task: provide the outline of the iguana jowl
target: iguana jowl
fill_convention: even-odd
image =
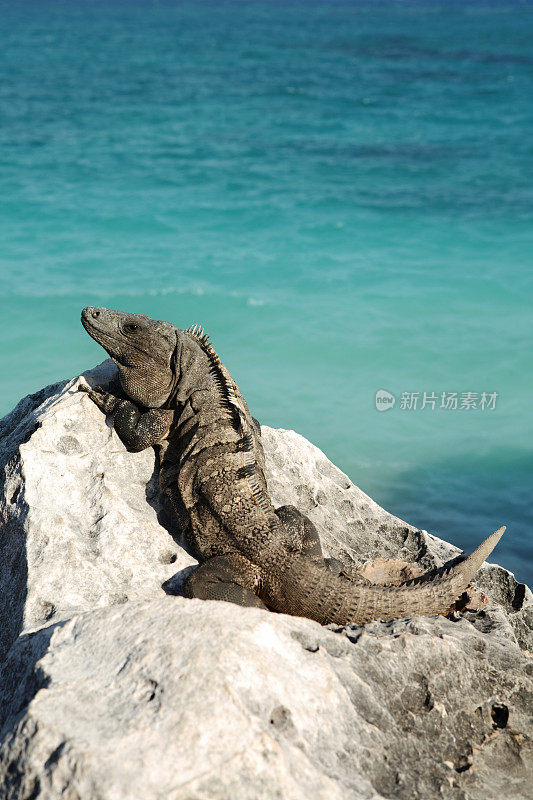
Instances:
[[[165,321],[156,321],[144,315],[87,306],[82,313],[82,324],[90,335],[105,348],[118,367],[120,386],[116,394],[99,387],[80,386],[103,412],[112,416],[115,430],[127,447],[135,451],[159,444],[161,490],[179,521],[189,545],[202,564],[188,578],[184,589],[188,597],[223,600],[308,617],[323,623],[362,623],[375,619],[387,620],[409,615],[447,613],[500,539],[505,527],[492,534],[465,560],[447,570],[437,570],[407,583],[387,586],[355,581],[331,571],[323,558],[319,538],[313,523],[291,505],[275,509],[267,492],[259,425],[251,416],[243,396],[202,331],[196,327],[184,331]]]

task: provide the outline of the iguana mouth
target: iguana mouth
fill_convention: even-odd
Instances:
[[[127,339],[119,332],[111,331],[102,329],[95,321],[102,318],[101,311],[108,311],[108,309],[102,309],[91,307],[85,307],[81,313],[81,323],[90,336],[101,345],[116,363],[124,364],[126,366],[133,366],[121,354],[121,349],[124,350],[125,344],[130,350],[134,350],[149,360],[153,360],[153,355],[133,341]]]
[[[81,316],[81,323],[90,336],[94,339],[109,352],[108,346],[106,346],[107,342],[113,342],[118,340],[118,337],[113,335],[107,331],[105,331],[100,328],[94,323],[94,319],[99,319],[93,316],[94,312],[89,311],[89,307],[83,309]]]

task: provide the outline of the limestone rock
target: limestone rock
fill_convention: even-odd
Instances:
[[[11,651],[1,676],[6,696],[3,706],[4,744],[0,751],[0,795],[7,800],[103,799],[252,800],[323,798],[327,800],[462,798],[527,798],[533,777],[527,732],[528,697],[527,656],[497,632],[481,633],[466,619],[420,618],[348,628],[339,635],[311,621],[218,603],[169,597],[95,610],[20,638]]]
[[[526,648],[531,639],[532,596],[528,589],[498,565],[485,565],[475,582],[491,599],[489,608],[452,617],[418,618],[329,630],[311,621],[223,603],[192,601],[175,595],[195,560],[182,548],[179,533],[164,516],[159,503],[154,452],[128,453],[99,410],[76,387],[78,379],[56,384],[24,399],[0,424],[0,796],[8,800],[160,800],[254,800],[258,798],[422,798],[527,798],[532,781],[527,759],[531,732],[525,717],[533,683]],[[315,447],[296,433],[263,428],[269,486],[275,504],[293,503],[316,522],[328,554],[341,560],[349,572],[374,559],[373,576],[390,557],[428,569],[458,555],[457,548],[388,514],[362,492]],[[106,382],[115,370],[109,361],[83,375],[90,382]]]

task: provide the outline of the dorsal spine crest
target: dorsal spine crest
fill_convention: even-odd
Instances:
[[[214,349],[209,339],[209,334],[205,332],[203,327],[199,325],[193,325],[188,328],[186,332],[190,334],[200,345],[208,357],[212,374],[222,394],[222,399],[225,405],[236,412],[238,416],[244,422],[244,413],[236,394],[237,387],[227,369],[222,363],[218,355]]]
[[[248,423],[243,409],[236,393],[237,387],[229,372],[222,362],[211,344],[209,334],[205,332],[203,327],[199,325],[193,325],[186,330],[199,344],[208,357],[210,364],[210,370],[221,393],[221,405],[229,411],[239,427],[240,441],[239,449],[242,453],[242,468],[245,479],[254,500],[267,515],[271,510],[271,504],[257,478],[255,458],[253,448],[253,437],[248,428]],[[277,524],[277,519],[270,520],[270,524]]]

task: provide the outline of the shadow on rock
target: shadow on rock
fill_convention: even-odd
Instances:
[[[38,661],[44,656],[48,649],[54,630],[65,623],[60,622],[32,633],[22,635],[12,647],[0,669],[1,700],[0,705],[0,744],[7,734],[15,728],[19,720],[23,715],[26,708],[38,691],[47,686],[48,680],[38,665]]]
[[[161,495],[159,484],[159,470],[157,451],[153,473],[146,486],[146,501],[156,512],[158,522],[169,534],[180,548],[186,551],[191,557],[196,558],[188,544],[180,524],[172,510],[165,504]],[[193,565],[185,568],[176,573],[162,584],[162,588],[167,595],[178,596],[183,596],[183,586],[186,579],[197,566]]]
[[[25,521],[28,515],[28,507],[24,498],[24,482],[21,466],[20,445],[26,443],[41,424],[35,413],[42,403],[66,385],[66,380],[41,390],[22,399],[12,411],[0,420],[0,585],[2,589],[0,596],[0,664],[24,627],[24,615],[28,591],[28,567],[26,549]]]

